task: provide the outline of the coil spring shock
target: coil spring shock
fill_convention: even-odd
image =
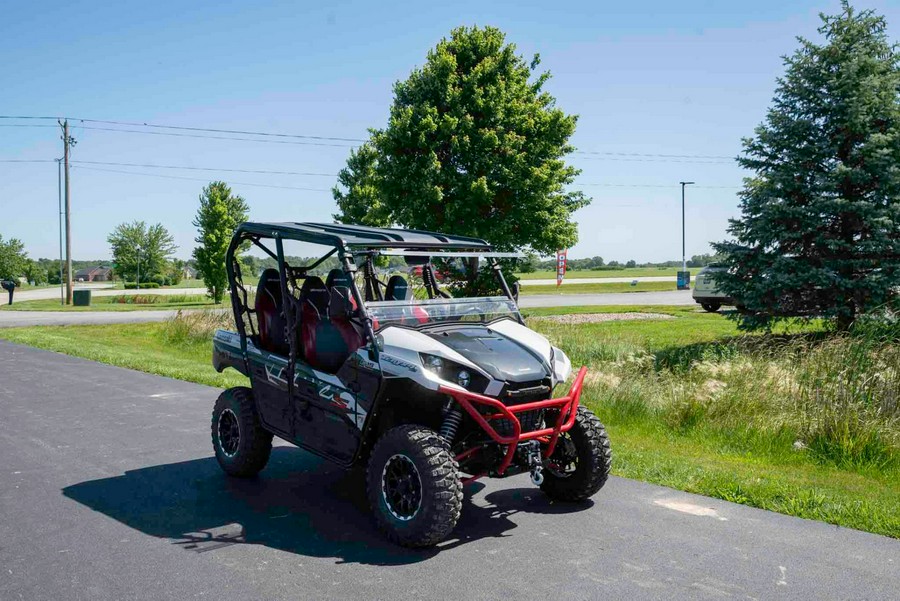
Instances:
[[[448,443],[452,443],[455,437],[462,420],[462,413],[458,408],[454,407],[447,412],[440,429],[440,434]]]

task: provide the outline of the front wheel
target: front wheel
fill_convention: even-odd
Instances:
[[[268,461],[272,447],[272,434],[263,429],[256,410],[252,391],[244,387],[236,387],[225,390],[218,398],[212,414],[211,435],[216,457],[222,469],[229,475],[239,477],[252,477],[264,468]]]
[[[612,455],[608,436],[602,423],[587,407],[578,406],[574,426],[568,431],[561,434],[553,454],[546,460],[543,483],[540,488],[551,498],[564,501],[583,501],[598,492],[606,483],[611,469]]]
[[[718,311],[721,307],[721,303],[711,302],[701,303],[701,307],[706,311],[711,313]]]
[[[379,440],[373,449],[367,470],[367,487],[370,504],[377,524],[389,539],[398,544],[409,547],[424,547],[436,544],[448,536],[455,526],[460,516],[463,494],[457,463],[443,439],[434,431],[424,427],[412,425],[402,425],[387,431]]]

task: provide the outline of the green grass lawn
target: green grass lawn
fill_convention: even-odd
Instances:
[[[520,295],[555,294],[590,294],[658,291],[677,290],[675,280],[671,282],[639,282],[635,285],[625,282],[578,284],[564,283],[560,286],[552,285],[533,285],[527,284],[520,287]]]
[[[29,284],[25,283],[17,286],[16,291],[33,290],[51,288],[59,288],[59,284],[41,284],[33,286]],[[3,293],[7,291],[0,289]]]
[[[678,268],[626,268],[615,270],[571,270],[566,273],[566,278],[622,278],[667,276],[676,277]],[[539,271],[528,273],[517,273],[516,276],[523,280],[544,279],[556,279],[556,271],[547,271]],[[692,275],[696,273],[701,268],[691,268]]]
[[[206,285],[202,279],[184,279],[179,284],[171,286],[164,286],[164,288],[180,289],[195,288],[200,288],[205,289]]]
[[[164,286],[161,288],[174,289],[206,288],[205,284],[202,279],[184,279],[179,284],[170,286]],[[116,280],[113,287],[117,289],[124,289],[124,282],[121,280]]]
[[[197,338],[183,338],[172,333],[168,323],[145,323],[96,326],[64,326],[0,329],[0,338],[109,364],[154,374],[212,386],[227,387],[246,384],[248,380],[234,370],[219,375],[213,368],[211,361],[211,341]]]
[[[882,364],[897,364],[900,356],[896,343],[834,336],[816,324],[779,329],[771,335],[742,335],[722,314],[708,314],[689,307],[605,307],[535,308],[525,312],[530,325],[566,351],[575,365],[587,365],[590,370],[583,400],[607,425],[614,451],[614,473],[712,497],[900,538],[900,464],[896,407],[893,418],[883,412],[860,413],[854,396],[863,391],[865,404],[878,404],[896,397],[900,375],[883,372]],[[152,373],[220,387],[246,383],[246,379],[232,370],[218,375],[210,365],[210,333],[216,327],[228,326],[229,316],[194,313],[170,322],[126,325],[0,329],[0,338]],[[633,312],[665,314],[669,319],[570,324],[556,321],[561,315]],[[839,397],[840,403],[827,404],[831,397]],[[869,376],[881,372],[881,380]]]
[[[225,304],[216,304],[210,299],[201,295],[163,295],[141,294],[124,294],[120,296],[92,296],[91,306],[63,306],[58,299],[46,299],[17,302],[12,305],[6,305],[0,306],[0,310],[15,311],[56,311],[71,312],[94,311],[126,311],[149,310],[204,309],[223,308],[231,305]]]

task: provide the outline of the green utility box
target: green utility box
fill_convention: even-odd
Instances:
[[[87,289],[82,289],[78,290],[73,290],[73,306],[90,306],[91,302],[91,290]]]

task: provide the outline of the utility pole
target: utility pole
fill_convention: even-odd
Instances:
[[[69,154],[70,146],[74,145],[75,141],[69,135],[68,121],[64,120],[61,124],[63,131],[64,153],[63,159],[64,163],[65,187],[65,223],[66,267],[66,304],[72,304],[73,288],[72,259],[71,254],[71,214],[70,191],[69,162]]]
[[[686,248],[685,205],[685,189],[686,185],[691,185],[695,183],[691,181],[680,181],[682,196],[682,257],[683,261],[682,270],[679,274],[678,281],[678,289],[689,289],[690,285],[690,275],[687,270],[686,259]]]
[[[63,209],[62,186],[62,159],[56,159],[58,166],[58,193],[59,211],[58,215],[59,223],[59,273],[60,295],[61,305],[65,305],[65,290],[63,270]]]

